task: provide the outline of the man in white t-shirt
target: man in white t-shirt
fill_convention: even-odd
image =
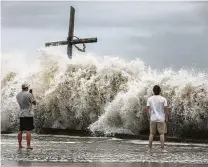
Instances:
[[[152,146],[153,138],[157,131],[159,132],[160,136],[160,140],[161,144],[162,152],[166,152],[168,151],[164,150],[164,134],[167,133],[167,129],[166,124],[168,120],[168,114],[167,101],[164,97],[160,96],[161,88],[157,85],[156,84],[153,88],[154,95],[147,99],[147,109],[148,117],[150,121],[150,127],[149,146],[149,152],[151,152]]]

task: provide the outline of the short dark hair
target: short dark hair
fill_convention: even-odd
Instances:
[[[155,95],[159,95],[161,93],[161,89],[160,86],[156,85],[153,87],[153,91]]]

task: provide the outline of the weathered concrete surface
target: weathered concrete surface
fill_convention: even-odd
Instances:
[[[32,142],[35,150],[29,151],[25,149],[18,150],[18,146],[16,136],[16,134],[12,134],[8,135],[2,135],[1,138],[2,153],[1,155],[3,167],[28,166],[51,166],[90,167],[127,167],[163,167],[176,166],[185,167],[191,166],[193,167],[204,166],[208,167],[208,144],[196,144],[174,143],[167,143],[167,147],[168,153],[161,153],[159,142],[155,142],[152,154],[146,153],[147,149],[147,141],[107,138],[86,137],[47,135],[33,135],[33,140]]]

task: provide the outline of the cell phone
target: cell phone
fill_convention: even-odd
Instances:
[[[32,89],[30,89],[29,92],[30,93],[32,94]]]

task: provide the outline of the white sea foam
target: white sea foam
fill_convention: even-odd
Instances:
[[[36,129],[40,130],[44,127],[83,129],[89,128],[93,133],[100,132],[105,134],[120,133],[136,134],[148,128],[148,123],[145,112],[146,101],[148,97],[152,95],[152,88],[155,84],[159,84],[162,89],[162,95],[168,99],[170,112],[169,133],[175,135],[181,135],[188,131],[195,131],[208,132],[208,73],[191,69],[183,69],[176,71],[169,69],[165,69],[162,71],[155,70],[148,67],[139,59],[130,61],[126,61],[120,58],[103,57],[103,58],[93,55],[76,55],[70,60],[55,49],[43,49],[39,51],[37,59],[33,64],[21,71],[14,70],[14,66],[9,70],[9,64],[6,71],[2,75],[2,90],[1,94],[2,98],[1,110],[2,118],[2,130],[7,131],[14,131],[17,124],[17,116],[18,106],[16,102],[15,96],[20,90],[21,83],[25,81],[29,82],[33,89],[38,102],[37,108],[35,110],[35,121]]]

